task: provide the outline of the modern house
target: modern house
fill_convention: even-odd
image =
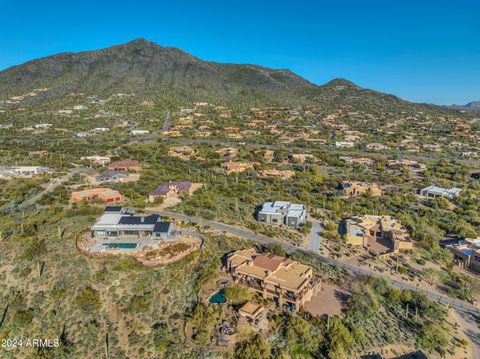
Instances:
[[[441,197],[449,199],[452,199],[459,196],[459,195],[462,190],[459,188],[454,187],[449,189],[434,186],[430,186],[419,190],[419,194],[424,197],[429,198],[437,198]]]
[[[351,245],[368,247],[368,242],[380,240],[386,241],[393,252],[397,252],[401,250],[409,250],[413,248],[413,244],[407,231],[399,221],[389,216],[366,215],[366,216],[348,218],[342,221],[340,225],[340,233],[344,236],[346,243]]]
[[[111,203],[120,202],[124,200],[123,195],[119,192],[115,190],[108,188],[94,188],[92,189],[88,189],[80,191],[72,192],[71,195],[71,202],[88,201],[100,200],[106,203]]]
[[[381,196],[382,192],[378,184],[374,183],[365,183],[353,181],[349,182],[345,182],[341,181],[337,188],[342,192],[340,193],[346,197],[351,197],[358,196],[364,194],[369,194],[373,196]]]
[[[102,127],[98,127],[100,128],[95,128],[91,131],[96,132],[107,132],[111,130],[108,128]],[[99,113],[101,111],[100,109]]]
[[[168,181],[157,187],[156,189],[149,193],[149,201],[152,202],[159,198],[166,198],[172,194],[178,194],[182,191],[186,192],[191,195],[192,191],[192,183],[188,181]]]
[[[138,135],[142,135],[149,134],[149,131],[147,130],[140,130],[136,129],[138,130],[132,130],[130,131],[130,135],[134,135],[134,136]]]
[[[163,241],[174,241],[176,232],[173,222],[163,221],[161,217],[155,214],[147,216],[137,216],[129,212],[126,208],[118,206],[107,206],[103,214],[95,223],[91,228],[91,234],[93,238],[110,238],[115,239],[130,238],[134,237],[139,238],[144,238],[157,239]]]
[[[268,253],[259,254],[253,249],[247,249],[234,252],[227,257],[227,269],[233,278],[235,282],[247,286],[266,300],[271,299],[281,308],[297,311],[307,302],[311,300],[313,294],[320,284],[320,280],[314,276],[312,267],[302,264],[291,259]],[[255,314],[254,308],[249,308],[247,315]]]
[[[298,227],[305,223],[306,217],[306,206],[302,204],[294,204],[290,202],[282,201],[276,201],[274,202],[267,202],[263,204],[261,209],[257,214],[257,220],[260,222],[264,222],[270,224],[276,224],[280,225],[283,224],[289,227]]]
[[[141,166],[139,162],[135,160],[125,159],[126,160],[117,161],[113,162],[108,165],[108,169],[110,170],[119,171],[129,171],[129,170],[137,172],[141,170]]]
[[[336,141],[335,144],[336,147],[341,148],[352,148],[356,145],[355,144],[354,142],[346,141]]]
[[[40,166],[0,166],[0,177],[29,177],[47,172],[49,168]]]
[[[456,263],[466,268],[469,268],[478,273],[480,273],[480,238],[473,239],[465,239],[453,244],[446,245],[446,248],[451,251],[454,255],[454,259]]]

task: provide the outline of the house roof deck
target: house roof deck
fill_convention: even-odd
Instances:
[[[275,285],[294,291],[300,291],[309,280],[313,271],[311,267],[292,260],[292,259],[270,254],[260,254],[252,250],[236,252],[230,256],[229,260],[236,273],[245,274],[263,280],[268,283]]]

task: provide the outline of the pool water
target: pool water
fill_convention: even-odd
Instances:
[[[104,244],[104,246],[109,249],[134,249],[136,248],[138,244],[136,243],[108,243]]]
[[[220,304],[226,303],[226,298],[224,294],[224,290],[222,289],[215,293],[209,298],[209,302],[211,303]]]

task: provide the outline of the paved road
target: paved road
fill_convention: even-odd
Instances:
[[[320,221],[316,220],[317,219],[310,218],[309,221],[312,222],[312,226],[311,230],[309,234],[309,250],[314,252],[318,254],[320,253],[319,248],[320,250],[321,240],[322,226]]]
[[[339,267],[352,273],[358,275],[368,275],[383,278],[399,289],[421,291],[431,299],[442,304],[449,305],[461,313],[468,313],[471,315],[480,315],[480,309],[463,301],[451,298],[447,296],[428,290],[421,288],[416,285],[380,274],[370,269],[357,266],[332,259],[322,255],[318,252],[298,247],[284,241],[253,232],[253,231],[222,223],[203,219],[197,217],[166,211],[147,210],[146,212],[159,214],[160,216],[167,217],[186,222],[195,223],[198,225],[209,226],[214,229],[221,232],[225,232],[238,237],[256,241],[262,244],[275,243],[282,245],[285,250],[292,252],[296,251],[305,254],[313,254],[317,259],[323,263]]]
[[[164,131],[168,131],[169,129],[171,117],[171,113],[172,112],[168,111],[167,116],[164,122],[163,129],[162,127],[162,132]]]
[[[34,205],[39,200],[46,194],[54,191],[58,187],[65,182],[71,179],[72,176],[76,174],[90,170],[91,169],[85,168],[73,168],[68,171],[65,175],[50,182],[47,187],[37,194],[30,198],[26,200],[17,207],[20,208],[25,208]]]

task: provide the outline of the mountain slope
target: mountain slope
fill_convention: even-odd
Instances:
[[[166,90],[181,94],[191,92],[205,92],[222,97],[236,96],[243,91],[262,91],[270,94],[299,96],[296,92],[315,89],[314,85],[287,70],[274,70],[252,65],[221,64],[203,61],[181,50],[170,47],[163,47],[143,39],[139,39],[128,43],[100,50],[77,53],[63,53],[31,61],[25,64],[10,68],[0,73],[0,91],[11,95],[25,92],[37,87],[49,87],[53,95],[61,95],[73,90],[100,93],[133,92],[141,94]]]
[[[463,105],[454,105],[451,107],[455,108],[469,110],[480,110],[480,101],[473,101]]]
[[[322,86],[317,86],[288,70],[275,70],[255,65],[225,64],[204,61],[177,48],[160,46],[144,39],[138,39],[128,43],[99,50],[76,53],[63,53],[31,61],[0,72],[0,92],[3,97],[24,94],[36,88],[49,88],[49,91],[28,101],[37,101],[47,98],[61,96],[73,91],[79,91],[90,94],[105,95],[116,93],[134,93],[141,97],[154,98],[160,94],[174,97],[178,100],[233,100],[251,104],[261,103],[270,105],[313,104],[329,107],[345,106],[352,109],[362,109],[399,112],[425,110],[442,113],[455,111],[443,107],[408,103],[394,96],[362,88],[346,80],[336,79]]]

